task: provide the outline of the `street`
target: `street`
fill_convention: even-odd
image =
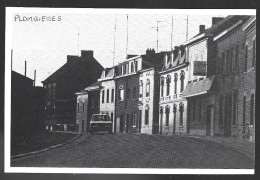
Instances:
[[[80,167],[113,168],[215,168],[250,169],[254,168],[254,160],[245,155],[234,148],[226,146],[220,143],[209,141],[202,139],[185,136],[170,136],[148,135],[122,134],[95,134],[91,135],[84,135],[69,144],[41,153],[11,160],[11,167]]]

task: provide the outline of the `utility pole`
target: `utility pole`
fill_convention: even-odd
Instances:
[[[128,47],[128,13],[127,16],[127,33],[126,46],[126,57],[127,59]]]
[[[114,35],[114,45],[113,58],[113,66],[114,68],[115,55],[115,43],[116,29],[116,20],[115,18],[115,22]]]
[[[187,16],[187,23],[186,36],[186,41],[188,41],[188,14]]]

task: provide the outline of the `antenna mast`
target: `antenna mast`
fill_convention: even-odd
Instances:
[[[172,41],[173,35],[173,14],[172,17],[172,22],[171,26],[172,24],[171,29],[171,52],[173,50],[172,45],[172,43],[173,39]]]
[[[114,67],[115,53],[115,43],[116,29],[116,20],[115,18],[115,23],[114,36],[114,45],[113,58],[113,67]]]
[[[80,56],[79,47],[79,38],[80,34],[79,31],[80,31],[78,26],[78,56]]]
[[[188,14],[187,16],[187,23],[186,36],[186,41],[188,41]]]
[[[126,56],[127,58],[128,46],[128,13],[127,16],[127,33],[126,46]]]

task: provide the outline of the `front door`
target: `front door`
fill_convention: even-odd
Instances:
[[[206,135],[209,136],[213,136],[214,134],[214,107],[212,105],[208,105],[207,108],[206,127]]]

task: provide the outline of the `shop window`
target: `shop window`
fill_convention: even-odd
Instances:
[[[169,96],[170,94],[170,90],[171,76],[169,75],[167,75],[166,83],[167,85],[166,96]]]

